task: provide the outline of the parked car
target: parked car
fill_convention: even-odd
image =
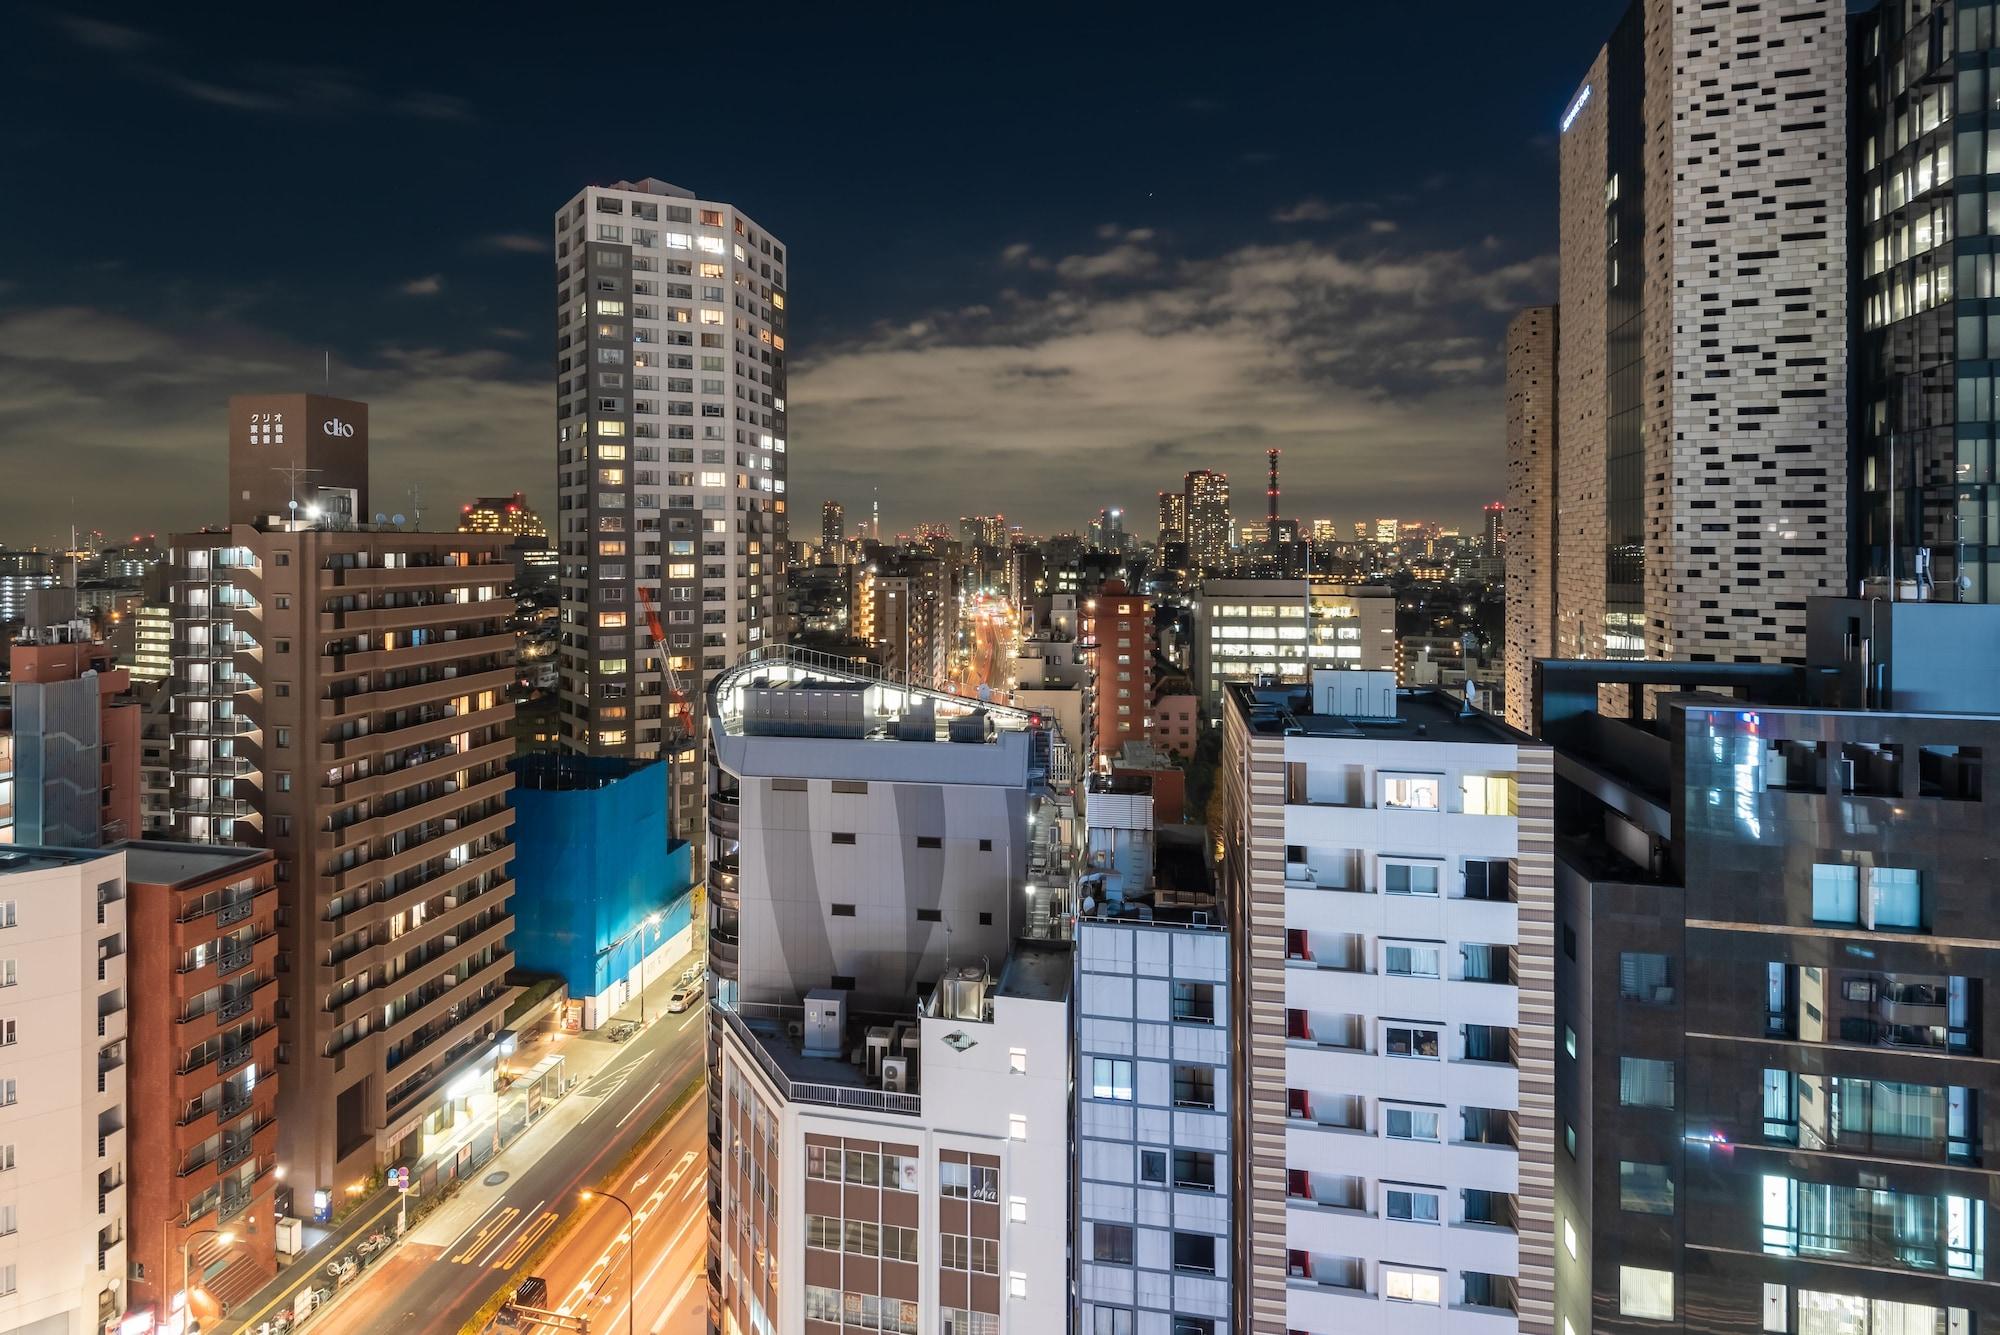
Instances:
[[[689,984],[677,988],[671,995],[666,1007],[670,1013],[680,1013],[689,1009],[703,995],[698,985]]]

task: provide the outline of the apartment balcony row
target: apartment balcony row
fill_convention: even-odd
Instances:
[[[337,680],[330,689],[327,699],[335,704],[420,686],[436,686],[462,676],[479,674],[512,653],[517,642],[514,633],[499,621],[454,637],[439,636],[423,643],[376,649],[343,648],[344,641],[338,641],[319,657],[323,677],[337,678],[358,673],[414,672],[436,668],[432,681],[414,682],[405,687],[372,685],[370,689],[346,692]]]
[[[503,595],[488,600],[462,601],[440,598],[419,604],[393,607],[374,606],[320,612],[317,625],[324,631],[392,631],[407,628],[437,627],[470,621],[503,620],[515,614],[516,602],[512,597]],[[511,575],[506,579],[495,578],[502,587],[510,581]]]
[[[176,1077],[197,1077],[196,1082],[211,1075],[225,1077],[256,1060],[259,1070],[269,1070],[275,1063],[277,1028],[270,1019],[256,1022],[252,1032],[246,1036],[240,1034],[226,1041],[209,1040],[200,1047],[183,1056],[176,1066]]]
[[[327,805],[369,800],[378,810],[384,800],[401,791],[453,775],[462,770],[503,769],[513,756],[514,739],[503,734],[459,752],[450,739],[440,739],[402,751],[403,764],[343,778],[336,769],[324,776],[334,781],[320,784],[320,800]]]
[[[256,689],[256,682],[247,674],[230,671],[224,671],[198,675],[176,673],[171,679],[171,690],[176,697],[210,700],[235,696]]]
[[[431,703],[446,694],[459,694],[463,691],[434,692],[424,698],[428,707],[402,705],[403,718],[384,718],[377,723],[361,720],[364,727],[353,735],[328,738],[318,743],[317,763],[330,767],[337,762],[376,757],[392,749],[405,748],[486,726],[504,724],[512,714],[513,704],[504,698],[504,683],[494,685],[495,703],[490,709],[471,708],[461,713],[453,704]],[[512,672],[504,675],[507,682],[512,680]]]
[[[496,766],[487,777],[474,777],[462,790],[454,779],[432,779],[426,787],[432,791],[411,792],[414,803],[333,826],[334,816],[327,823],[332,848],[372,845],[377,839],[389,839],[404,850],[456,832],[460,828],[491,813],[487,804],[500,805],[515,782],[512,771]],[[392,802],[405,795],[398,793],[385,800]]]
[[[386,1096],[385,1117],[392,1122],[423,1106],[452,1085],[459,1075],[464,1062],[477,1056],[484,1044],[477,1034],[485,1025],[498,1023],[518,989],[501,984],[482,994],[477,988],[467,991],[454,1022],[421,1048],[406,1052],[391,1069],[428,1069],[420,1078],[390,1087]]]
[[[253,717],[244,713],[228,713],[230,714],[201,716],[175,715],[171,735],[175,738],[237,737],[259,731],[259,726]]]
[[[264,924],[246,937],[195,956],[191,952],[182,956],[176,967],[180,988],[185,992],[203,990],[254,966],[261,977],[274,973],[278,947],[278,937],[274,925]]]
[[[264,1114],[247,1129],[234,1127],[220,1132],[211,1131],[207,1138],[182,1154],[175,1174],[183,1179],[205,1174],[211,1177],[229,1173],[253,1157],[261,1159],[275,1155],[277,1147],[277,1123],[274,1115]]]
[[[278,1081],[275,1072],[266,1073],[260,1065],[255,1086],[247,1089],[242,1087],[240,1080],[214,1084],[183,1104],[173,1139],[174,1153],[183,1157],[223,1130],[251,1116],[259,1127],[274,1121],[277,1114]]]
[[[458,587],[488,576],[503,584],[512,579],[511,565],[504,561],[490,562],[415,564],[392,567],[348,565],[331,567],[326,572],[326,583],[336,588],[392,588],[405,589],[436,584],[441,590]]]
[[[442,894],[448,899],[470,899],[497,887],[507,879],[502,873],[512,858],[513,846],[495,836],[487,836],[461,861],[450,855],[432,857],[402,868],[395,875],[378,881],[365,880],[351,890],[333,895],[321,915],[321,920],[335,925],[337,931],[351,930],[346,921],[364,910],[373,910],[369,918],[377,921]]]
[[[242,818],[254,815],[254,808],[248,799],[237,797],[195,796],[176,791],[172,798],[172,810],[179,815],[230,818]]]
[[[325,716],[347,718],[421,706],[434,701],[491,690],[498,696],[514,681],[515,670],[504,654],[512,654],[514,635],[507,633],[486,640],[452,642],[439,647],[449,651],[436,657],[448,664],[450,659],[476,657],[482,661],[450,675],[404,685],[348,691],[323,700]],[[335,671],[331,659],[321,659],[328,672]]]
[[[366,1042],[382,1053],[386,1069],[392,1070],[426,1055],[439,1041],[447,1041],[471,1022],[471,1011],[483,1011],[485,1004],[480,998],[487,987],[501,983],[514,960],[513,951],[497,950],[490,964],[474,968],[453,982],[447,978],[451,971],[466,963],[470,952],[504,943],[512,922],[505,919],[468,944],[468,952],[455,952],[438,965],[430,981],[447,980],[445,985],[400,1017],[393,1025],[376,1029],[352,1047]],[[405,994],[414,989],[402,985],[410,980],[398,979],[398,990]],[[332,1054],[338,1058],[351,1049],[341,1049]]]
[[[459,845],[479,845],[488,840],[502,839],[513,822],[513,809],[498,802],[489,809],[469,819],[458,819],[455,824],[439,823],[438,828],[411,837],[386,841],[385,850],[370,858],[368,846],[356,846],[344,851],[356,854],[359,860],[331,874],[337,898],[357,897],[357,905],[381,900],[379,893],[366,900],[359,899],[360,894],[422,864]],[[449,844],[440,848],[438,841],[449,837]]]
[[[254,1013],[262,1023],[275,1021],[275,974],[250,974],[231,982],[232,993],[222,996],[226,988],[209,989],[195,996],[175,1022],[182,1029],[175,1041],[188,1046],[203,1040],[211,1030],[235,1023]]]
[[[444,927],[436,935],[414,940],[411,934],[370,948],[366,953],[385,962],[398,962],[403,972],[326,1008],[333,1025],[340,1026],[370,1015],[379,1032],[390,1032],[406,1023],[407,1017],[384,1029],[380,1025],[380,1013],[412,994],[431,988],[449,988],[449,976],[486,946],[504,944],[513,922],[505,912],[506,897],[482,896],[443,916]],[[361,966],[342,970],[338,983],[361,975]],[[430,1006],[430,997],[411,1008],[413,1013]]]
[[[215,778],[247,776],[258,772],[258,767],[248,756],[228,755],[215,755],[195,756],[176,753],[171,760],[171,773],[178,775]]]
[[[273,900],[277,887],[273,881],[259,884],[247,894],[234,893],[224,897],[212,895],[184,902],[176,914],[176,922],[183,924],[199,923],[212,918],[214,927],[223,928],[248,919],[257,908],[259,900]]]
[[[451,936],[482,915],[499,912],[506,922],[505,911],[512,898],[514,883],[509,877],[476,894],[443,896],[452,903],[398,937],[390,938],[385,919],[364,930],[354,931],[325,949],[320,962],[330,973],[321,976],[316,984],[330,990],[348,979],[360,977],[364,972],[374,978],[391,963],[439,938]],[[422,981],[400,976],[394,982],[398,996]]]
[[[1520,1320],[1512,1305],[1514,1282],[1505,1276],[1486,1276],[1482,1304],[1445,1296],[1448,1290],[1462,1296],[1465,1282],[1460,1271],[1431,1270],[1414,1272],[1399,1267],[1395,1276],[1379,1275],[1374,1289],[1368,1288],[1367,1266],[1356,1259],[1298,1251],[1288,1265],[1286,1309],[1290,1327],[1313,1330],[1363,1329],[1383,1335],[1434,1335],[1443,1330],[1455,1335],[1515,1335]]]

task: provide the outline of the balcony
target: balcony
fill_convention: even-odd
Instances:
[[[734,794],[716,794],[709,798],[708,806],[711,828],[722,837],[734,839],[738,836],[740,821],[740,798]]]
[[[243,818],[250,816],[253,811],[251,803],[244,799],[229,797],[206,797],[198,798],[176,795],[172,802],[172,808],[176,813],[198,816]]]
[[[711,930],[708,936],[708,953],[711,966],[727,977],[737,976],[740,962],[740,944],[737,935],[719,930]]]

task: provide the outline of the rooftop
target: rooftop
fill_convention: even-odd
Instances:
[[[1251,730],[1261,735],[1298,735],[1372,740],[1501,745],[1533,744],[1535,739],[1512,728],[1499,718],[1476,710],[1467,713],[1459,696],[1436,689],[1398,689],[1395,693],[1395,717],[1356,717],[1312,712],[1312,689],[1307,683],[1265,687],[1241,681],[1224,683],[1225,693],[1247,717]]]
[[[126,853],[127,881],[146,884],[175,886],[188,881],[205,880],[244,870],[271,860],[273,855],[267,850],[231,846],[186,844],[160,841],[128,841],[117,847]]]
[[[1072,953],[1069,943],[1023,938],[1016,940],[1002,970],[996,991],[997,996],[1037,1001],[1063,1002],[1067,1000],[1071,975]]]
[[[45,870],[83,864],[108,855],[110,850],[73,849],[23,846],[0,847],[0,874]]]

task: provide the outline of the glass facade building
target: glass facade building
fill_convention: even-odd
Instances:
[[[2000,375],[2000,290],[1993,273],[2000,236],[2000,44],[1992,0],[1897,0],[1858,18],[1852,36],[1854,71],[1857,360],[1855,563],[1861,576],[1935,583],[1931,597],[2000,602],[2000,485],[1996,485],[1996,375]]]
[[[2000,1296],[1985,1248],[1995,1185],[1985,1146],[2000,1137],[1992,1053],[2000,940],[1990,909],[1996,817],[1981,766],[2000,744],[2000,717],[1959,712],[1979,702],[1883,691],[1861,708],[1863,602],[1831,600],[1813,609],[1816,671],[1757,665],[1544,663],[1540,723],[1557,750],[1557,1330],[1609,1334],[1654,1330],[1795,1332],[1799,1335],[1956,1335],[2000,1328]],[[1911,660],[1954,636],[1981,639],[2000,627],[1984,610],[1904,603],[1883,618]],[[1625,720],[1596,713],[1598,687],[1660,687],[1652,717]]]

